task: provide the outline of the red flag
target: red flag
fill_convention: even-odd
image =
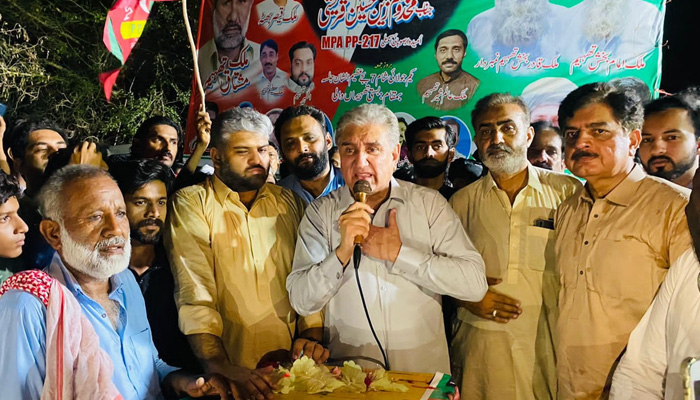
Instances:
[[[170,0],[117,0],[107,15],[103,35],[103,41],[109,51],[119,59],[123,66],[143,31],[148,17],[155,1],[172,1]],[[103,86],[106,97],[108,101],[110,100],[112,89],[120,69],[117,69],[112,71],[100,74],[99,78]]]

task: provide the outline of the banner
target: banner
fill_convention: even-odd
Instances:
[[[434,115],[449,119],[459,130],[458,152],[467,155],[472,153],[470,114],[476,101],[491,92],[509,92],[523,97],[533,113],[533,119],[556,119],[558,104],[568,92],[585,83],[614,80],[627,85],[645,84],[653,91],[658,89],[660,81],[662,31],[665,9],[664,0],[424,0],[319,0],[300,3],[294,0],[205,0],[199,30],[199,68],[206,95],[206,108],[212,117],[231,107],[253,107],[275,120],[284,107],[306,103],[321,109],[334,124],[345,111],[364,103],[382,103],[393,111],[407,124],[418,118]],[[188,121],[188,144],[194,139],[194,113],[202,100],[193,90]]]

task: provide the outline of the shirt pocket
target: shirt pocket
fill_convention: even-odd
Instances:
[[[590,289],[598,292],[603,296],[621,303],[634,304],[649,304],[658,288],[654,286],[657,264],[651,250],[646,244],[630,239],[601,239],[597,244],[596,249],[590,260]]]
[[[134,386],[138,388],[139,393],[150,393],[155,390],[157,394],[159,386],[159,381],[157,372],[155,368],[155,356],[152,341],[151,330],[148,328],[133,335],[129,339],[130,345],[130,349],[123,349],[128,356],[127,368],[130,380]],[[154,387],[154,379],[156,384]]]
[[[556,272],[554,260],[554,230],[535,226],[526,226],[527,241],[526,245],[527,261],[527,267],[532,270],[541,271],[546,271],[552,273]]]

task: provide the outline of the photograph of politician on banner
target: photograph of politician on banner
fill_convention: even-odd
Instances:
[[[214,115],[245,103],[263,113],[293,105],[311,105],[321,110],[334,125],[343,113],[364,103],[380,103],[397,113],[403,112],[417,119],[427,116],[459,116],[464,122],[465,131],[474,132],[468,117],[479,98],[494,92],[507,92],[524,97],[531,109],[533,119],[557,122],[556,110],[561,99],[574,88],[592,82],[634,77],[655,97],[660,81],[662,31],[665,6],[663,0],[443,0],[375,2],[346,2],[339,0],[304,2],[293,0],[204,0],[198,35],[198,64],[204,88],[206,109]],[[197,92],[192,95],[190,115],[192,121],[201,101]],[[188,124],[188,138],[195,138],[194,124]],[[469,149],[458,146],[458,150],[469,157]]]

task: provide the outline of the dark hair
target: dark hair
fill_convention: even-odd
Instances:
[[[329,160],[333,158],[333,156],[337,153],[339,149],[338,146],[332,146],[330,150],[328,152]]]
[[[131,148],[131,153],[132,159],[142,158],[143,150],[139,145],[143,146],[152,128],[158,125],[165,125],[173,127],[177,131],[178,145],[178,150],[174,161],[178,161],[182,160],[185,143],[185,134],[181,126],[171,119],[164,116],[152,116],[143,122],[139,127],[134,135]]]
[[[117,183],[123,195],[130,195],[152,181],[160,181],[164,183],[168,193],[170,193],[174,179],[174,175],[171,169],[157,160],[151,159],[143,159],[139,160],[132,160],[116,163],[110,166],[110,173]]]
[[[439,43],[443,38],[453,36],[458,36],[462,39],[465,51],[468,45],[468,40],[466,34],[460,30],[454,29],[450,29],[443,32],[438,35],[435,41],[435,51],[437,51]]]
[[[397,117],[397,121],[400,123],[404,123],[407,127],[408,125],[408,124],[405,118],[403,117]]]
[[[4,171],[0,170],[0,205],[5,204],[10,198],[14,197],[18,198],[21,194],[21,190],[19,184],[17,180],[14,176],[6,174]]]
[[[38,120],[18,120],[10,134],[12,138],[10,147],[11,149],[13,158],[19,160],[24,160],[26,149],[29,144],[29,137],[32,132],[39,130],[51,130],[57,132],[68,144],[68,139],[64,131],[57,125],[55,121],[48,119],[42,119]]]
[[[530,112],[527,106],[524,102],[521,97],[511,95],[510,93],[492,93],[477,101],[475,106],[471,113],[471,119],[472,125],[475,130],[479,130],[476,121],[477,119],[490,108],[499,105],[510,104],[514,104],[520,107],[524,114],[525,119],[524,123],[529,125],[530,121]]]
[[[50,155],[48,158],[47,164],[42,176],[42,185],[58,170],[68,165],[69,165],[71,157],[75,150],[75,148],[82,146],[82,143],[77,143],[69,145],[65,148],[60,149]],[[108,152],[106,147],[98,144],[97,149],[102,155],[103,160],[107,163],[108,157]]]
[[[272,49],[277,53],[279,52],[277,43],[272,39],[268,39],[266,40],[260,44],[260,53],[261,55],[264,48],[264,47],[268,47]]]
[[[561,103],[558,112],[559,125],[564,131],[568,122],[579,109],[597,103],[602,103],[611,108],[614,117],[627,132],[637,129],[641,129],[643,122],[643,107],[636,94],[633,90],[624,88],[618,88],[609,83],[603,82],[597,82],[584,85],[569,93]]]
[[[644,109],[644,115],[645,119],[651,115],[671,109],[679,109],[684,110],[688,113],[688,117],[692,123],[696,139],[700,139],[700,110],[698,107],[700,101],[700,97],[697,92],[697,88],[692,88],[672,96],[668,96],[657,99],[647,104]]]
[[[562,137],[561,144],[562,142],[561,148],[563,152],[564,148],[564,142],[562,134],[560,129],[547,120],[541,120],[532,123],[531,125],[535,131],[535,135],[539,134],[542,130],[549,130],[554,131],[561,139]]]
[[[456,141],[456,134],[447,123],[447,122],[438,117],[432,116],[428,116],[416,120],[407,126],[405,133],[405,139],[407,147],[410,153],[414,143],[416,135],[421,132],[434,129],[445,129],[445,138],[448,148],[454,148]]]
[[[268,143],[268,145],[274,148],[277,152],[279,155],[279,148],[275,142],[271,140],[269,140]]]
[[[281,137],[281,130],[284,124],[293,119],[298,117],[307,115],[315,119],[321,127],[324,134],[328,132],[326,125],[324,113],[314,107],[306,105],[301,105],[299,106],[291,106],[284,109],[276,120],[274,127],[274,133],[280,147],[283,148]]]
[[[316,55],[317,55],[316,49],[314,45],[310,43],[305,41],[295,43],[290,49],[289,52],[289,56],[290,62],[293,61],[293,55],[295,51],[299,49],[308,48],[312,51],[314,60],[316,59]]]

